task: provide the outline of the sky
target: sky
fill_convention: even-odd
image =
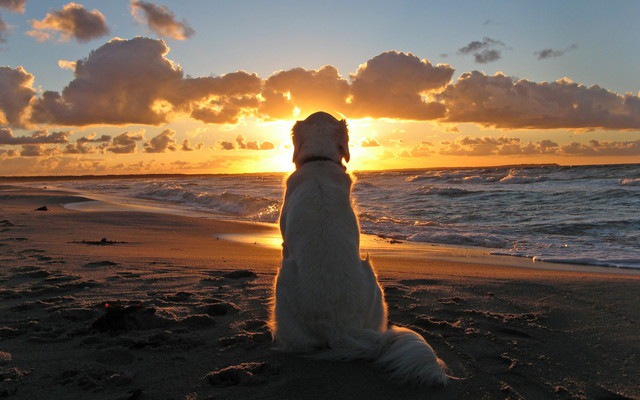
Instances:
[[[350,171],[441,167],[471,167],[539,163],[572,164],[640,163],[640,2],[634,0],[598,1],[304,1],[118,0],[68,1],[0,0],[0,176],[175,173],[179,174],[281,172],[293,170],[290,130],[295,122],[320,109],[348,122],[350,137]]]

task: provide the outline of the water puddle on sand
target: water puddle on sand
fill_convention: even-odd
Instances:
[[[222,240],[226,240],[239,243],[256,245],[266,247],[280,249],[282,246],[282,238],[277,230],[273,232],[244,234],[231,233],[219,234],[215,236]]]

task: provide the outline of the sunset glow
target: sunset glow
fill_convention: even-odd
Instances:
[[[272,4],[253,2],[230,3],[113,1],[49,2],[0,0],[0,176],[159,173],[231,173],[292,171],[290,133],[293,123],[320,109],[347,120],[350,130],[351,170],[368,170],[542,163],[575,164],[634,163],[640,161],[640,87],[634,65],[639,65],[637,46],[636,2],[619,2],[613,11],[597,2],[582,2],[574,9],[571,2],[516,3],[495,1],[492,7],[464,1],[465,7],[425,4],[399,7],[389,2],[368,2],[367,9],[336,3],[333,7],[283,1]],[[571,21],[598,20],[599,33]],[[295,15],[315,15],[300,21]]]

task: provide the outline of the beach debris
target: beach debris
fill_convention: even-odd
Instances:
[[[12,361],[12,357],[11,353],[0,351],[0,365],[2,365],[10,363]]]
[[[257,276],[256,273],[250,270],[236,270],[231,272],[230,272],[223,275],[224,278],[232,279],[237,280],[237,279],[250,278]]]
[[[123,241],[117,241],[109,240],[106,238],[102,238],[101,240],[97,241],[87,241],[89,240],[73,241],[67,243],[80,244],[93,245],[104,246],[120,244],[126,244],[129,242]]]
[[[40,207],[35,209],[35,211],[49,211],[48,207],[46,206],[42,206]]]

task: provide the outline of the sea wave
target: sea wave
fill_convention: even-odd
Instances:
[[[484,233],[462,232],[439,232],[422,232],[407,237],[407,241],[422,242],[468,246],[482,247],[489,248],[504,248],[510,246],[510,242],[501,237]]]
[[[276,222],[281,202],[271,199],[226,191],[220,193],[214,192],[201,192],[193,191],[194,184],[186,188],[182,185],[170,183],[159,184],[155,183],[136,193],[135,197],[145,199],[171,202],[189,206],[212,213],[244,218],[264,222]]]
[[[528,184],[542,182],[547,181],[549,178],[545,176],[535,176],[523,175],[521,170],[513,169],[509,171],[508,175],[504,177],[499,180],[500,183],[509,184]]]
[[[448,197],[457,196],[462,196],[474,193],[473,191],[468,190],[459,188],[451,187],[424,186],[417,189],[415,193],[422,195],[431,195],[450,196]]]
[[[620,186],[640,186],[640,178],[626,178],[620,180],[619,183]]]

